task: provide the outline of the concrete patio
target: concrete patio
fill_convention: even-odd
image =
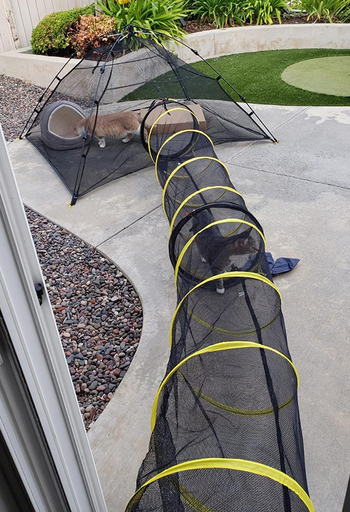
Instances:
[[[233,184],[243,195],[249,208],[264,227],[268,248],[276,258],[281,256],[301,258],[295,271],[275,279],[283,298],[283,307],[291,354],[300,376],[299,402],[305,445],[306,463],[310,494],[317,512],[340,512],[343,503],[349,474],[350,446],[349,440],[350,426],[349,402],[350,396],[350,323],[349,300],[350,266],[350,167],[349,162],[350,108],[256,106],[257,112],[279,140],[278,146],[268,143],[246,143],[218,146],[217,154],[228,166]],[[133,283],[141,297],[144,310],[144,324],[141,342],[131,367],[110,403],[88,434],[108,507],[110,512],[123,512],[126,503],[134,491],[137,472],[148,448],[152,404],[168,359],[168,332],[175,305],[173,271],[167,253],[169,227],[161,208],[161,191],[156,182],[154,169],[144,170],[111,183],[83,198],[69,211],[67,204],[71,197],[62,183],[39,153],[27,141],[15,141],[8,146],[24,203],[46,217],[64,227],[96,247],[117,264]]]

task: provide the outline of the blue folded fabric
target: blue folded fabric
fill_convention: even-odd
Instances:
[[[298,263],[301,260],[294,258],[279,258],[275,261],[272,255],[272,254],[267,252],[266,254],[267,262],[268,262],[270,271],[272,276],[288,272],[294,269],[294,268]]]

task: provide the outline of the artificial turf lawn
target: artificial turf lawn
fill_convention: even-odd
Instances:
[[[350,106],[350,97],[340,97],[310,92],[289,85],[281,79],[281,74],[289,65],[305,60],[323,57],[346,56],[350,55],[350,50],[312,49],[304,49],[300,50],[279,50],[231,55],[207,60],[221,74],[243,95],[248,102],[266,104],[318,106]],[[199,62],[192,65],[197,69],[211,76],[215,76],[204,62]]]

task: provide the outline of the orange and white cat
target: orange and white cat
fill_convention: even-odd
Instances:
[[[84,118],[75,125],[74,130],[77,135],[83,135],[87,129],[90,136],[94,128],[94,135],[98,140],[98,145],[102,148],[106,147],[105,137],[121,139],[123,143],[128,143],[134,135],[139,135],[140,131],[141,123],[139,114],[132,111],[126,111],[103,115],[98,116],[95,125],[95,115],[93,115],[89,118]]]

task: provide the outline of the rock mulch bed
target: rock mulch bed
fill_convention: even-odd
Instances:
[[[86,428],[98,417],[105,408],[128,370],[139,343],[142,326],[142,310],[140,300],[134,288],[114,264],[103,256],[100,252],[70,233],[31,210],[26,208],[27,216],[45,280],[72,379]]]
[[[17,138],[21,132],[26,122],[33,110],[38,100],[44,89],[21,80],[5,76],[0,74],[0,122],[2,126],[6,140],[11,141]]]

